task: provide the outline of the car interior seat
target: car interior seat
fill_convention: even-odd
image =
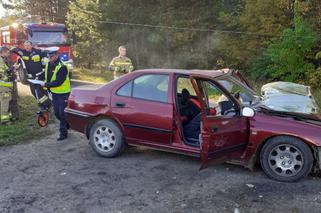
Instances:
[[[225,112],[230,109],[233,108],[233,103],[231,101],[227,100],[228,101],[223,101],[219,102],[219,104],[221,109],[221,113],[223,116]]]

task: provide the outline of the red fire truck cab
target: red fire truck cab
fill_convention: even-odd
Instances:
[[[18,47],[23,48],[23,44],[25,40],[30,40],[36,48],[41,48],[39,49],[55,46],[59,46],[60,57],[63,62],[65,62],[71,71],[73,68],[73,56],[70,41],[68,38],[68,34],[67,29],[64,24],[52,23],[44,23],[40,24],[32,23],[25,23],[23,24],[14,24],[0,28],[0,45],[10,47],[14,46]]]

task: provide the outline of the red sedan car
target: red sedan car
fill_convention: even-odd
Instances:
[[[89,86],[79,87],[72,90],[65,113],[71,128],[86,135],[94,151],[102,157],[114,157],[123,151],[126,144],[136,146],[143,146],[165,151],[200,157],[204,163],[210,160],[227,161],[245,166],[252,169],[256,163],[260,163],[265,173],[270,177],[280,181],[296,181],[321,168],[321,122],[315,114],[310,114],[276,111],[263,104],[262,97],[258,96],[242,76],[233,71],[221,71],[152,69],[136,71],[101,86]]]

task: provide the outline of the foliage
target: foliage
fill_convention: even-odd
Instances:
[[[56,22],[65,22],[65,16],[67,12],[68,8],[69,0],[46,0],[42,1],[36,0],[12,0],[10,1],[3,1],[2,4],[5,9],[14,11],[16,15],[20,15],[20,18],[24,21],[33,21],[38,20],[43,22],[47,21]]]
[[[313,31],[311,27],[306,23],[301,20],[296,25],[293,29],[289,28],[285,29],[282,34],[281,38],[274,41],[264,50],[262,55],[254,60],[253,65],[251,70],[253,74],[257,77],[273,80],[282,80],[289,81],[306,82],[308,74],[314,71],[314,65],[308,59],[309,55],[313,54],[312,50],[317,44],[319,37],[319,35]]]
[[[76,43],[74,46],[74,53],[78,60],[90,67],[91,64],[99,62],[103,48],[103,42],[105,42],[100,29],[98,21],[101,19],[102,14],[100,10],[98,1],[77,0],[79,1],[71,2],[69,7],[70,11],[67,15],[67,21],[69,28],[69,30],[75,32],[77,38]]]
[[[0,19],[0,27],[1,27],[13,24],[18,18],[17,16],[13,15],[8,15],[10,16],[6,16]]]
[[[320,88],[321,82],[321,67],[316,68],[318,69],[314,69],[309,72],[307,77],[308,79],[309,85],[313,87],[314,88]]]
[[[76,57],[75,61],[80,65],[89,69],[98,64],[103,64],[106,68],[114,56],[118,55],[117,48],[121,45],[126,45],[128,55],[134,63],[136,69],[157,67],[164,68],[205,69],[213,69],[227,67],[243,70],[247,75],[259,77],[263,80],[278,79],[286,80],[305,81],[309,78],[306,72],[312,72],[320,63],[319,55],[315,55],[321,51],[321,42],[315,43],[309,33],[312,28],[317,34],[321,34],[321,7],[320,0],[271,0],[267,1],[253,0],[204,0],[200,1],[190,0],[183,1],[173,0],[141,0],[131,1],[101,0],[97,1],[79,0],[11,0],[6,3],[6,8],[10,8],[23,18],[26,14],[37,15],[43,20],[66,22],[69,30],[76,36],[76,43],[73,48]],[[296,17],[301,17],[305,22],[296,27]],[[292,47],[296,50],[291,50],[287,47]],[[299,46],[303,41],[303,47]],[[307,29],[308,33],[303,32]]]

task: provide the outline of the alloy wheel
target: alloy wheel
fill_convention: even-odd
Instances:
[[[294,146],[287,144],[282,144],[284,145],[279,145],[272,149],[269,155],[268,160],[269,165],[273,172],[280,176],[287,177],[295,176],[297,174],[302,170],[304,162],[303,155],[301,151],[297,148]]]
[[[98,149],[103,152],[107,152],[111,151],[114,147],[116,143],[116,138],[114,133],[113,130],[105,126],[101,126],[97,128],[94,133],[94,142],[97,148]]]

